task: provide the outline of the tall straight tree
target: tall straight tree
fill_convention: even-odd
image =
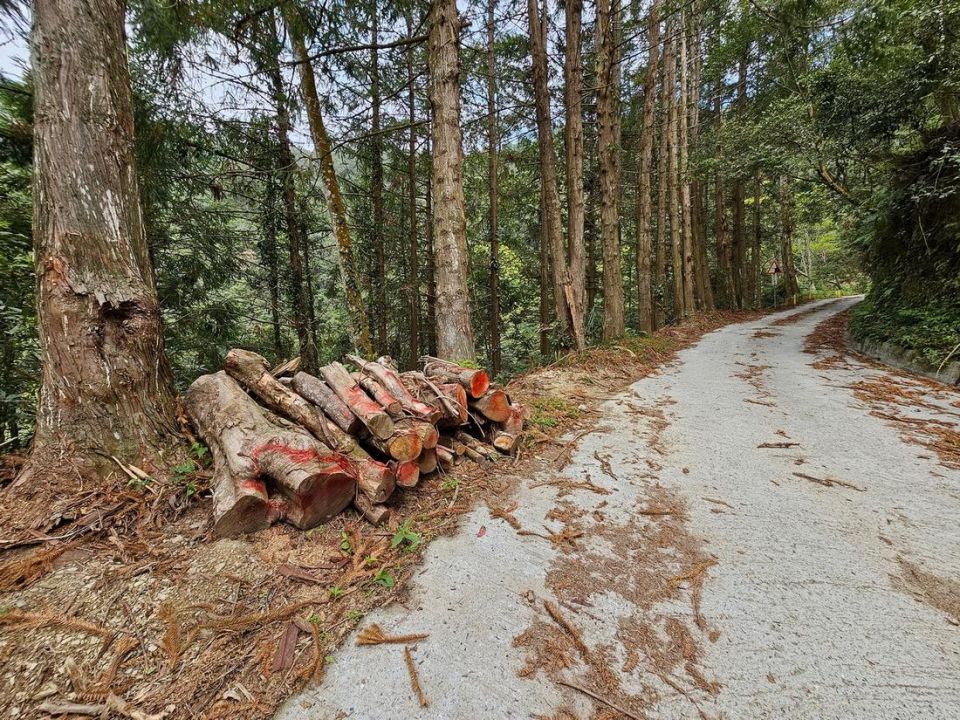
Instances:
[[[460,124],[460,84],[459,39],[460,23],[455,0],[434,0],[431,8],[429,40],[430,97],[433,114],[432,151],[433,238],[436,281],[436,310],[437,354],[442,358],[456,360],[472,360],[476,355],[467,281],[468,269],[465,210],[462,178],[463,152]]]
[[[417,163],[416,146],[417,142],[416,121],[416,100],[414,62],[414,46],[408,43],[405,54],[407,79],[407,96],[409,129],[407,163],[408,185],[408,221],[409,225],[408,248],[408,270],[407,285],[409,308],[409,332],[408,336],[409,358],[409,367],[415,367],[420,357],[420,319],[419,252],[417,210]],[[405,14],[405,20],[408,35],[412,35],[414,30],[412,11],[408,8]]]
[[[668,141],[668,171],[669,203],[673,298],[674,316],[678,318],[684,317],[683,258],[682,254],[680,194],[679,186],[681,181],[678,165],[678,111],[676,95],[676,54],[678,31],[678,25],[675,19],[668,26],[668,38],[665,50],[664,101],[667,105]]]
[[[44,473],[66,474],[65,465],[74,465],[84,474],[100,474],[113,456],[137,463],[161,463],[176,434],[172,383],[164,351],[161,318],[142,216],[134,154],[133,112],[124,31],[124,3],[119,0],[36,0],[33,4],[32,66],[35,89],[33,192],[33,233],[42,376],[32,456],[17,484],[29,484]]]
[[[732,210],[733,216],[732,239],[732,254],[731,259],[733,284],[736,301],[736,307],[741,308],[747,307],[749,303],[746,298],[746,274],[745,261],[746,257],[745,216],[745,193],[744,180],[740,177],[736,177],[732,186]],[[747,62],[745,57],[741,57],[738,66],[738,74],[736,104],[736,115],[741,118],[746,109]]]
[[[640,331],[650,332],[656,328],[652,279],[652,207],[651,184],[652,158],[655,132],[654,123],[660,37],[659,0],[653,0],[647,18],[648,31],[647,36],[648,55],[644,89],[636,210],[637,234],[637,247],[636,258],[637,268],[638,322]]]
[[[603,340],[612,340],[623,336],[625,330],[623,282],[620,260],[619,227],[620,137],[619,94],[619,66],[617,33],[620,0],[597,0],[597,70],[600,179],[601,195],[601,234],[603,261],[603,285],[604,305]]]
[[[381,131],[381,99],[379,49],[379,11],[376,0],[369,0],[370,33],[369,76],[371,103],[371,126],[370,131],[372,224],[370,237],[374,250],[374,271],[371,286],[374,310],[374,345],[377,355],[387,355],[387,274],[384,239],[384,201],[383,146]]]
[[[668,248],[667,226],[669,221],[667,204],[669,139],[668,100],[666,93],[665,71],[667,42],[662,42],[660,77],[660,93],[659,132],[657,154],[657,215],[656,250],[654,268],[654,305],[655,323],[657,327],[663,326],[665,319],[664,306],[659,300],[666,295],[666,275]]]
[[[584,160],[583,115],[582,30],[582,0],[567,0],[565,4],[564,95],[567,210],[567,237],[569,272],[574,307],[571,313],[572,333],[577,349],[582,350],[585,343],[585,331],[583,325],[585,315],[586,253],[584,238],[585,213],[583,168]]]
[[[337,243],[340,272],[345,287],[352,340],[359,350],[369,356],[374,355],[368,319],[362,296],[353,253],[353,248],[346,208],[336,173],[331,142],[323,120],[312,62],[307,50],[303,34],[295,17],[288,16],[289,33],[299,68],[301,83],[301,90],[305,100],[308,121],[315,150],[320,165],[323,189],[329,216]]]
[[[497,94],[495,44],[495,18],[496,0],[488,0],[487,5],[487,119],[489,216],[488,222],[490,251],[490,313],[489,317],[490,339],[490,363],[493,374],[498,375],[501,368],[500,310],[499,285],[499,247],[498,226],[499,214],[498,193],[498,121],[496,109]]]
[[[552,272],[552,283],[555,314],[562,331],[569,329],[578,350],[584,347],[582,314],[575,300],[564,246],[561,213],[554,148],[547,71],[547,27],[546,8],[541,12],[537,5],[537,0],[528,0],[528,21],[530,34],[535,106],[538,137],[538,151],[543,211],[543,224],[542,231],[546,240]]]
[[[681,201],[682,253],[683,259],[683,317],[689,316],[695,308],[694,291],[695,260],[694,255],[694,228],[692,212],[690,175],[688,165],[689,140],[688,85],[688,39],[686,30],[685,13],[681,13],[678,26],[680,52],[679,57],[679,103],[678,110],[679,132],[679,177]]]

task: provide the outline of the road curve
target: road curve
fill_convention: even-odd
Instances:
[[[596,428],[581,439],[561,478],[551,467],[519,482],[512,526],[481,507],[466,517],[459,534],[432,542],[406,607],[394,606],[367,618],[396,633],[431,633],[411,651],[429,704],[421,708],[411,687],[401,647],[344,645],[319,686],[291,699],[277,715],[285,720],[448,718],[591,718],[601,710],[633,718],[924,718],[957,718],[960,704],[960,471],[948,469],[906,430],[960,423],[960,396],[853,359],[831,363],[804,352],[804,340],[819,323],[857,302],[853,298],[823,303],[718,330],[680,354],[677,362],[605,402]],[[889,387],[905,388],[910,401],[887,411],[854,387]],[[796,322],[777,325],[776,319],[796,314]],[[542,531],[520,535],[516,527]]]

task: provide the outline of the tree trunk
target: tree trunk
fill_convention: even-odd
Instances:
[[[679,130],[679,176],[681,200],[681,217],[683,260],[683,316],[686,317],[692,314],[695,308],[694,289],[695,264],[694,253],[694,232],[692,211],[690,179],[688,164],[689,132],[688,97],[688,41],[684,14],[681,14],[677,24],[680,51],[679,58],[679,106],[678,110]]]
[[[585,335],[586,253],[584,239],[585,226],[583,109],[582,50],[581,36],[583,0],[566,0],[565,7],[564,93],[565,126],[564,131],[566,159],[567,201],[567,238],[570,285],[572,293],[572,307],[571,318],[575,318],[576,325],[572,329],[575,345],[581,351],[585,345]]]
[[[695,286],[698,300],[702,309],[711,310],[715,308],[715,302],[708,261],[706,224],[707,206],[705,187],[696,177],[691,175],[691,194],[693,211],[692,222],[694,234]],[[700,17],[702,13],[701,2],[694,0],[693,8],[690,17],[691,39],[691,70],[689,86],[689,148],[697,148],[699,141],[700,115],[700,93],[703,55],[702,54]]]
[[[573,294],[564,246],[561,214],[554,149],[547,71],[546,45],[547,41],[547,17],[538,10],[536,0],[528,0],[528,21],[530,34],[541,187],[544,220],[543,231],[546,241],[552,272],[552,288],[555,314],[561,337],[568,330],[573,334],[577,327],[582,325],[575,306],[570,304]],[[583,346],[582,338],[574,337],[575,346],[579,349]]]
[[[267,186],[262,214],[262,236],[260,246],[260,257],[261,263],[266,269],[267,282],[270,301],[271,326],[273,332],[274,358],[278,363],[285,358],[285,353],[280,316],[280,295],[279,262],[277,246],[277,230],[275,186],[273,180],[275,169],[271,167],[270,174],[267,180]]]
[[[310,247],[310,234],[308,224],[308,206],[306,196],[301,196],[299,213],[302,245],[304,282],[308,329],[308,339],[315,357],[318,352],[317,336],[318,330],[315,309],[315,298],[312,277]]]
[[[754,175],[754,198],[753,221],[753,243],[751,271],[752,275],[752,281],[751,285],[753,290],[750,297],[750,301],[753,307],[759,308],[762,304],[762,289],[763,265],[761,256],[762,248],[761,222],[762,202],[762,178],[758,168]]]
[[[383,162],[382,158],[383,148],[381,129],[381,102],[379,52],[379,13],[376,0],[371,0],[369,16],[371,25],[370,70],[371,116],[371,136],[370,141],[371,163],[371,196],[372,214],[371,243],[374,249],[375,281],[372,285],[374,292],[374,346],[377,354],[384,354],[388,353],[387,340],[387,304],[386,283],[387,277],[383,228],[385,219],[383,193],[384,189]]]
[[[416,111],[414,57],[414,47],[411,43],[406,49],[408,120],[410,126],[408,140],[407,169],[408,173],[408,214],[409,218],[408,255],[408,270],[409,334],[408,338],[409,356],[409,367],[414,367],[420,354],[420,319],[419,256],[417,210],[417,169],[416,146]],[[408,35],[412,35],[414,31],[412,16],[409,9],[406,14],[406,23]]]
[[[795,261],[793,255],[793,236],[794,232],[793,201],[789,180],[786,176],[781,175],[779,182],[781,233],[781,248],[785,295],[785,302],[792,305],[796,304],[798,300],[798,287]]]
[[[597,0],[597,61],[598,107],[600,183],[601,193],[601,235],[603,258],[603,285],[604,307],[603,340],[608,341],[622,337],[625,331],[623,282],[620,258],[619,225],[620,157],[619,80],[619,67],[617,30],[619,25],[619,0]]]
[[[724,166],[723,157],[723,142],[719,138],[716,143],[717,163],[718,168],[714,178],[715,185],[714,206],[714,228],[718,269],[718,296],[719,306],[728,308],[736,306],[733,286],[730,242],[726,212],[725,187],[723,178],[719,169]],[[723,122],[720,82],[718,86],[714,100],[714,109],[717,135],[720,135]]]
[[[33,4],[32,68],[35,87],[33,194],[33,230],[39,338],[42,372],[32,456],[17,484],[29,485],[32,479],[50,473],[64,477],[72,464],[83,474],[103,472],[112,455],[135,463],[163,462],[163,451],[176,440],[172,381],[164,352],[160,313],[141,212],[134,154],[133,114],[124,32],[124,4],[116,0],[36,0]]]
[[[638,323],[640,331],[651,332],[656,328],[653,290],[651,279],[651,260],[653,248],[652,231],[652,207],[651,184],[652,158],[655,131],[654,122],[659,52],[659,0],[654,0],[650,8],[647,20],[648,30],[647,38],[648,54],[646,73],[644,81],[644,99],[641,130],[639,172],[637,191],[637,255],[636,260],[638,303]]]
[[[746,296],[746,271],[745,262],[746,248],[745,225],[745,192],[743,178],[738,178],[733,182],[732,193],[733,216],[732,260],[733,272],[733,282],[736,299],[736,306],[741,309],[749,305]],[[738,68],[737,96],[736,103],[738,116],[742,115],[746,99],[746,60],[741,58]]]
[[[539,258],[539,351],[541,360],[545,360],[550,355],[550,332],[549,334],[551,297],[550,286],[550,270],[549,253],[545,229],[546,225],[545,218],[545,210],[543,200],[542,192],[538,226],[536,226]]]
[[[437,291],[436,304],[437,355],[446,359],[471,360],[475,358],[475,346],[467,282],[469,257],[467,248],[465,210],[462,179],[463,150],[460,125],[459,42],[460,21],[455,0],[434,0],[431,8],[429,41],[430,63],[430,98],[433,111],[433,141],[432,174],[434,249]]]
[[[289,137],[290,122],[288,106],[279,65],[274,63],[269,70],[276,109],[278,140],[278,170],[283,202],[285,226],[287,230],[290,277],[293,311],[293,323],[298,337],[298,351],[306,370],[310,371],[316,368],[317,351],[310,341],[306,294],[304,282],[300,238],[300,229],[297,217],[294,177],[294,164]],[[270,31],[275,33],[275,27]]]
[[[676,95],[676,58],[677,38],[679,31],[678,24],[675,19],[668,27],[668,38],[665,53],[666,58],[665,81],[665,101],[668,105],[669,191],[669,205],[672,266],[674,319],[677,320],[685,316],[685,303],[683,273],[683,261],[681,231],[682,225],[680,190],[681,179],[678,158],[678,105]]]
[[[499,216],[498,179],[498,121],[496,107],[497,92],[495,46],[495,18],[496,0],[487,0],[487,100],[488,162],[489,226],[490,260],[489,272],[490,292],[489,330],[490,338],[490,358],[491,370],[494,376],[500,374],[501,364],[500,311],[499,286],[499,248],[498,225]]]
[[[427,189],[425,198],[426,220],[427,262],[427,326],[428,336],[427,340],[428,352],[432,355],[437,355],[437,324],[436,299],[437,295],[434,235],[434,219],[432,199],[432,170],[431,173],[431,185]],[[432,166],[432,141],[428,134],[428,154],[430,157]],[[433,121],[432,108],[430,114],[431,126]]]
[[[361,351],[369,355],[373,354],[368,319],[359,287],[346,209],[336,174],[330,140],[323,121],[313,68],[301,33],[297,30],[295,24],[291,23],[290,37],[299,66],[302,92],[304,97],[310,129],[316,152],[321,167],[322,185],[330,219],[338,247],[338,257],[341,275],[346,289],[346,297],[351,323],[352,340]]]
[[[663,43],[660,73],[660,125],[657,166],[657,223],[655,261],[654,302],[655,327],[662,327],[665,321],[664,302],[666,295],[666,274],[668,249],[667,242],[668,207],[667,202],[667,191],[669,182],[667,166],[669,150],[669,97],[666,84],[666,53],[669,40]]]

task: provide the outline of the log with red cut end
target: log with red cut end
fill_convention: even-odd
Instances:
[[[384,440],[371,436],[365,437],[362,441],[380,453],[399,462],[406,462],[415,460],[423,450],[423,443],[416,431],[408,429],[398,429],[388,438]]]
[[[463,386],[471,398],[480,398],[486,393],[490,385],[489,375],[483,369],[466,368],[452,362],[432,357],[426,356],[421,359],[425,362],[424,374],[430,377],[441,378],[443,382],[456,382]]]
[[[419,470],[421,475],[426,475],[435,471],[438,465],[436,448],[424,450],[420,457],[418,458]]]
[[[452,400],[456,405],[458,409],[458,414],[455,420],[455,424],[461,425],[467,423],[469,419],[468,400],[466,391],[463,386],[457,383],[445,383],[438,386],[445,396]]]
[[[367,520],[374,525],[380,525],[388,521],[391,513],[390,508],[384,505],[371,502],[369,499],[362,495],[358,495],[354,500],[354,506],[361,515]]]
[[[399,401],[392,395],[375,379],[360,372],[351,373],[351,376],[377,403],[381,405],[392,418],[397,419],[403,417],[403,407]]]
[[[327,384],[361,421],[369,430],[374,437],[385,440],[394,433],[394,424],[392,419],[383,407],[366,393],[363,389],[350,375],[344,366],[337,361],[320,368],[320,372]]]
[[[402,418],[396,422],[397,431],[406,431],[414,433],[421,441],[423,449],[426,450],[434,448],[439,440],[439,432],[435,426],[428,422],[412,418]]]
[[[355,494],[355,471],[346,457],[334,452],[297,427],[270,415],[256,404],[232,378],[222,372],[197,378],[184,395],[185,408],[200,436],[210,448],[214,459],[214,536],[223,537],[250,532],[267,526],[282,514],[299,527],[312,527],[339,512],[351,502]],[[269,498],[265,479],[270,479],[283,498]]]
[[[510,410],[510,416],[503,422],[492,427],[491,438],[493,446],[503,452],[510,452],[513,448],[523,429],[524,422],[528,415],[526,407],[520,404],[512,404]]]
[[[396,462],[391,464],[394,473],[397,486],[404,488],[414,488],[418,484],[420,472],[419,464],[416,460],[407,462]]]
[[[342,430],[351,435],[357,434],[363,427],[362,422],[325,382],[305,372],[299,372],[293,377],[292,387],[300,395],[315,405]]]
[[[498,422],[505,422],[510,416],[510,404],[509,399],[505,391],[498,389],[492,389],[481,397],[470,402],[470,407],[491,421]]]
[[[225,370],[271,409],[304,427],[328,446],[350,457],[355,467],[360,488],[374,502],[381,501],[390,495],[394,487],[392,472],[384,465],[374,460],[357,444],[356,440],[328,419],[324,412],[303,397],[280,383],[267,372],[267,362],[263,357],[249,351],[234,349],[229,352],[225,360]]]
[[[355,366],[364,374],[374,379],[401,404],[404,409],[415,417],[435,423],[441,415],[440,411],[416,399],[403,384],[398,373],[382,358],[383,362],[369,362],[355,355],[347,355],[346,359]]]

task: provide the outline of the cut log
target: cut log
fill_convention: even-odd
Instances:
[[[423,442],[415,430],[407,428],[397,430],[388,438],[384,440],[371,436],[365,438],[361,441],[366,443],[382,454],[399,462],[406,462],[415,460],[423,450]]]
[[[441,391],[456,404],[459,412],[454,422],[459,425],[465,424],[469,421],[468,400],[466,391],[461,384],[453,383],[445,383],[438,386]]]
[[[346,359],[355,366],[364,374],[373,378],[389,392],[402,406],[408,412],[415,417],[426,420],[434,424],[440,416],[440,411],[416,399],[402,383],[398,373],[388,365],[366,361],[355,355],[347,355]]]
[[[490,436],[494,447],[500,451],[509,453],[513,448],[523,429],[524,422],[528,414],[526,407],[520,404],[512,404],[510,415],[507,420],[492,427]]]
[[[391,513],[390,508],[385,505],[370,502],[370,500],[362,495],[358,495],[354,500],[354,506],[363,517],[375,526],[380,525],[388,521]]]
[[[438,462],[436,448],[424,450],[418,460],[420,474],[425,475],[433,472],[436,470]]]
[[[445,471],[453,467],[455,455],[450,448],[438,444],[435,450],[438,466]]]
[[[510,416],[510,405],[508,396],[503,390],[497,389],[492,389],[481,397],[470,402],[471,408],[475,410],[488,419],[497,422],[505,422]]]
[[[334,424],[330,423],[328,428],[342,452],[350,457],[356,469],[358,485],[371,501],[377,503],[385,501],[395,489],[395,479],[393,471],[385,464],[374,459],[357,443],[356,439],[348,435]]]
[[[463,444],[468,450],[467,454],[470,455],[469,450],[472,450],[484,456],[493,460],[497,460],[499,455],[492,447],[463,431],[459,431],[455,436],[456,440]]]
[[[396,485],[407,489],[416,487],[418,483],[420,473],[418,461],[411,461],[409,462],[399,462],[391,464],[395,477]]]
[[[480,398],[486,393],[490,385],[489,375],[482,369],[465,368],[454,363],[425,355],[421,360],[425,363],[424,374],[430,377],[439,377],[445,382],[455,382],[461,384],[472,398]]]
[[[370,397],[350,375],[346,368],[337,361],[320,368],[320,372],[327,384],[361,421],[369,430],[374,437],[385,440],[394,433],[394,424],[392,418],[380,404]]]
[[[424,450],[431,449],[437,445],[439,438],[439,432],[435,426],[428,422],[412,418],[404,418],[396,422],[397,431],[408,431],[417,435],[421,441]]]
[[[293,378],[292,387],[300,395],[315,405],[342,430],[351,435],[356,435],[364,425],[360,420],[326,383],[312,375],[304,372],[298,372]]]
[[[225,358],[224,367],[227,373],[245,387],[270,408],[305,428],[329,447],[340,450],[329,429],[329,422],[304,398],[292,390],[284,386],[269,374],[267,361],[261,356],[253,352],[240,349],[231,349]]]
[[[199,377],[184,394],[185,408],[200,436],[211,449],[214,461],[214,536],[222,537],[240,534],[266,527],[285,513],[288,520],[302,528],[312,527],[340,512],[351,502],[355,493],[355,470],[346,458],[334,452],[297,427],[271,416],[254,402],[233,379],[223,372]],[[269,497],[265,479],[273,480],[275,490],[286,499]]]
[[[399,401],[392,395],[375,379],[360,372],[350,374],[351,376],[377,403],[381,405],[392,418],[397,419],[403,417],[403,407]]]

